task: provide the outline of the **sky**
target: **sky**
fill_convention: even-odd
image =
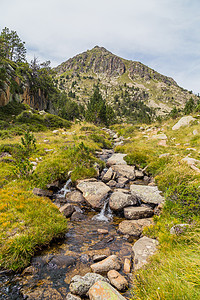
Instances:
[[[200,93],[200,0],[91,0],[0,0],[0,31],[6,27],[17,32],[22,41],[24,41],[27,51],[27,58],[29,62],[34,56],[38,58],[40,62],[50,60],[53,67],[80,53],[92,48],[97,45],[105,48],[115,54],[126,59],[141,62],[164,75],[172,77],[182,87],[192,91],[196,94]]]

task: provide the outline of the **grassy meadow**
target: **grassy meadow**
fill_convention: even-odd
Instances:
[[[152,238],[157,238],[159,242],[159,251],[150,259],[150,263],[142,270],[135,272],[134,277],[133,299],[143,300],[194,299],[200,299],[200,212],[200,174],[197,170],[193,170],[187,163],[182,160],[186,156],[200,160],[200,127],[197,121],[186,127],[182,127],[178,130],[172,130],[172,127],[178,120],[168,121],[162,123],[158,123],[146,126],[117,125],[113,127],[120,134],[127,138],[126,143],[122,146],[116,147],[116,151],[127,153],[126,161],[130,164],[136,164],[138,167],[145,168],[148,173],[153,175],[156,183],[164,195],[166,200],[160,216],[154,216],[155,225],[149,227],[144,229],[144,234]],[[190,224],[183,229],[176,230],[176,234],[170,234],[170,229],[177,224],[186,224]],[[164,133],[167,139],[161,139],[161,134],[164,138]],[[195,166],[200,168],[200,163]]]

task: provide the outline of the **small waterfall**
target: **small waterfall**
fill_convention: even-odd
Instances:
[[[108,222],[112,220],[112,212],[110,208],[108,203],[108,199],[106,199],[104,203],[104,205],[99,214],[95,215],[92,219],[94,220]]]
[[[66,194],[67,193],[71,191],[70,189],[71,179],[68,179],[64,186],[58,193],[59,196],[65,198]]]

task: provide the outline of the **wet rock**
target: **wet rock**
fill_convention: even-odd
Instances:
[[[112,255],[101,261],[91,265],[91,268],[93,272],[97,273],[101,273],[108,272],[110,270],[120,270],[121,266],[121,264],[117,256],[116,255]]]
[[[156,205],[164,202],[165,198],[160,195],[160,191],[158,190],[157,186],[153,186],[135,185],[134,184],[130,186],[131,193],[137,197],[141,202],[146,203],[152,204]]]
[[[33,266],[28,266],[30,267],[25,268],[22,273],[23,276],[32,275],[36,274],[37,273],[37,269]]]
[[[107,166],[118,165],[127,165],[127,162],[123,159],[127,154],[118,153],[114,153],[107,161]]]
[[[141,268],[147,263],[148,263],[147,259],[154,254],[157,249],[158,241],[154,239],[149,238],[145,236],[136,241],[137,242],[133,245],[134,259],[134,269],[137,270]]]
[[[107,182],[111,180],[113,175],[113,171],[111,167],[110,167],[104,175],[102,179],[103,182]]]
[[[153,222],[152,219],[141,219],[137,220],[126,220],[122,221],[119,225],[118,231],[123,234],[126,235],[137,237],[139,237],[142,233],[144,227],[149,226],[154,223]]]
[[[129,206],[124,208],[124,217],[127,219],[132,220],[136,220],[141,219],[148,218],[152,217],[154,213],[152,209],[149,207],[137,207]]]
[[[75,264],[76,260],[75,258],[71,256],[59,255],[60,256],[55,256],[50,260],[49,265],[55,265],[59,268],[63,268],[64,266],[64,268],[69,267]]]
[[[47,188],[51,190],[55,193],[59,191],[60,190],[62,186],[59,180],[58,180],[56,181],[55,181],[49,184],[47,184]]]
[[[117,290],[112,287],[109,283],[101,281],[97,281],[89,290],[89,299],[92,300],[112,300],[110,299],[117,300],[125,300],[125,299]]]
[[[25,294],[29,298],[25,298],[23,299],[34,300],[48,300],[50,299],[63,300],[63,296],[55,289],[51,287],[49,287],[45,289],[44,286],[42,286],[35,289],[33,290],[35,291],[31,291]]]
[[[108,282],[107,281],[109,280],[100,275],[95,273],[87,273],[87,274],[81,277],[82,276],[77,275],[72,278],[70,284],[69,288],[71,293],[77,295],[82,296],[86,295],[88,291],[95,283],[96,282],[100,280]]]
[[[117,173],[118,177],[121,176],[128,178],[130,180],[134,180],[135,178],[135,168],[134,166],[124,165],[112,165],[112,167],[113,171]]]
[[[102,255],[104,254],[100,255],[94,255],[93,257],[93,261],[96,262],[102,261],[103,259],[107,258],[107,255]]]
[[[53,191],[45,190],[38,188],[34,188],[33,191],[34,194],[38,196],[45,197],[51,197],[53,195]]]
[[[68,203],[66,204],[61,207],[60,207],[59,211],[66,217],[70,217],[73,213],[75,210],[74,206]]]
[[[87,251],[87,254],[92,257],[94,257],[96,255],[106,255],[106,257],[110,256],[111,254],[111,250],[108,248],[103,248],[105,249],[101,249],[91,250]]]
[[[124,273],[130,273],[131,271],[131,259],[127,258],[126,257],[124,261],[124,265],[123,269]]]
[[[83,194],[83,196],[88,204],[93,208],[98,210],[102,208],[103,206],[105,197],[107,196],[109,191],[111,190],[107,185],[102,182],[92,182],[84,180],[77,185],[77,187]]]
[[[182,117],[172,128],[172,130],[178,130],[180,127],[185,126],[189,126],[190,123],[196,120],[196,119],[191,116],[184,116],[186,117]]]
[[[125,207],[132,205],[136,205],[137,203],[137,198],[134,196],[130,194],[126,194],[122,192],[113,192],[111,196],[110,195],[109,204],[110,208],[115,211],[119,211],[123,209]]]
[[[124,276],[123,276],[118,272],[115,270],[110,270],[107,274],[108,279],[109,279],[111,284],[120,291],[123,291],[127,289],[128,287],[128,283]]]
[[[108,234],[108,230],[106,229],[104,229],[98,228],[97,231],[99,234]]]
[[[117,183],[115,182],[117,181],[111,180],[106,184],[111,187],[115,187]]]
[[[93,249],[102,249],[107,247],[107,244],[111,243],[114,239],[114,236],[106,236],[108,237],[104,237],[103,239],[92,246],[90,247]]]
[[[76,211],[71,215],[71,216],[70,220],[73,221],[81,221],[86,219],[86,217],[83,213]]]
[[[68,300],[80,300],[82,299],[78,296],[74,295],[70,293],[68,293],[65,299]]]
[[[80,257],[80,261],[84,263],[88,263],[89,261],[89,256],[86,254],[82,254]]]
[[[80,203],[84,203],[85,201],[85,200],[81,192],[76,190],[71,192],[66,194],[66,199],[69,201],[67,202]]]

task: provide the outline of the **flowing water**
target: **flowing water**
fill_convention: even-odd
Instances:
[[[117,232],[118,224],[124,219],[112,213],[108,205],[109,197],[105,199],[104,205],[100,213],[94,211],[83,206],[79,210],[84,213],[85,219],[81,221],[69,221],[67,231],[64,239],[55,242],[39,253],[32,259],[31,265],[20,274],[0,274],[0,299],[8,300],[33,299],[43,300],[50,299],[65,299],[66,295],[69,291],[69,284],[72,277],[77,274],[82,275],[91,272],[90,265],[93,264],[93,256],[100,254],[110,255],[111,254],[117,254],[119,258],[123,261],[125,257],[131,257],[132,253],[132,244],[127,241],[124,237]],[[58,194],[59,197],[64,198],[66,193],[70,191],[71,180],[68,180],[63,188]],[[131,275],[122,274],[129,280],[131,286]],[[108,234],[98,233],[102,229],[107,230]],[[129,299],[130,295],[128,290],[124,295]]]

